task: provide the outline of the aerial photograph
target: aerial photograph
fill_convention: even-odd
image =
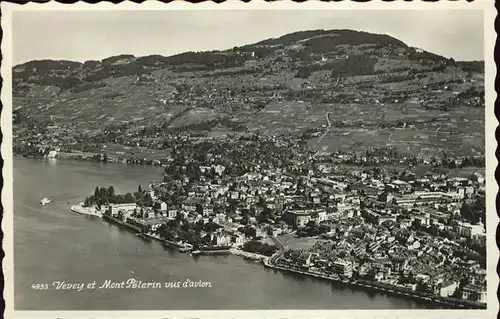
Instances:
[[[462,10],[439,12],[367,10],[363,11],[227,10],[209,14],[200,10],[172,11],[20,11],[12,13],[12,96],[14,309],[19,310],[122,310],[439,309],[487,309],[485,163],[485,67],[483,11]]]

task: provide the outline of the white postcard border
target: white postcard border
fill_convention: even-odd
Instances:
[[[437,3],[425,3],[420,1],[391,3],[378,1],[359,3],[347,1],[329,3],[313,1],[302,3],[283,1],[272,3],[261,1],[253,1],[249,3],[228,1],[222,4],[206,3],[193,4],[177,1],[167,4],[154,1],[149,1],[139,4],[125,2],[117,5],[109,3],[90,4],[80,3],[69,5],[51,2],[42,4],[32,3],[21,5],[1,3],[3,39],[1,46],[3,58],[1,68],[3,83],[1,98],[3,105],[1,117],[1,126],[3,137],[1,152],[4,163],[2,171],[4,182],[2,190],[2,203],[4,210],[2,228],[4,234],[3,247],[5,255],[3,262],[3,270],[5,285],[3,294],[6,306],[4,317],[9,318],[181,318],[255,318],[259,317],[272,318],[314,317],[321,318],[332,317],[363,318],[367,317],[394,318],[422,317],[429,318],[494,318],[499,308],[496,293],[499,282],[496,272],[499,253],[495,240],[496,229],[499,222],[495,202],[498,191],[498,186],[494,176],[494,172],[498,164],[495,154],[497,143],[494,135],[498,122],[494,114],[494,103],[496,96],[494,88],[496,69],[493,56],[496,33],[494,29],[495,10],[493,1],[477,0],[471,3],[450,1],[441,1]],[[14,292],[13,281],[14,271],[13,250],[13,184],[12,151],[12,83],[11,79],[12,59],[11,45],[12,37],[12,11],[33,10],[37,11],[54,10],[187,10],[210,10],[209,14],[215,14],[219,10],[234,10],[236,9],[249,10],[253,9],[266,10],[326,10],[330,9],[395,10],[403,9],[418,10],[483,10],[485,17],[484,23],[486,115],[486,182],[488,186],[486,192],[487,199],[486,207],[488,216],[487,229],[487,245],[488,297],[487,310],[299,310],[212,311],[17,311],[13,310],[14,300]]]

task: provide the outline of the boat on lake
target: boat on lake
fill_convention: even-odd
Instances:
[[[40,205],[43,206],[44,206],[48,204],[52,201],[50,198],[44,197],[46,198],[42,198],[40,202]]]

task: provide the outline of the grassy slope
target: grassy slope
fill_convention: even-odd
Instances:
[[[479,72],[474,72],[472,81],[460,81],[478,69],[478,63],[451,64],[443,58],[427,53],[417,54],[394,38],[342,30],[332,35],[330,31],[315,31],[293,34],[263,42],[259,45],[240,48],[241,52],[207,53],[187,53],[168,58],[156,56],[138,58],[127,56],[120,56],[82,65],[68,62],[57,63],[53,61],[32,62],[14,68],[14,108],[21,107],[29,112],[32,117],[46,119],[52,115],[58,124],[72,123],[82,130],[98,130],[110,124],[133,122],[138,126],[164,122],[178,114],[183,115],[170,122],[170,127],[179,127],[227,116],[241,120],[250,130],[260,130],[268,134],[311,129],[326,133],[326,114],[335,122],[317,146],[331,150],[361,148],[372,146],[390,146],[409,151],[437,151],[443,148],[465,154],[484,153],[484,109],[458,105],[449,110],[424,108],[419,101],[426,100],[440,106],[457,92],[464,92],[472,87],[479,91],[484,89],[484,80]],[[323,103],[317,99],[332,92],[333,96],[346,95],[351,97],[348,102]],[[397,121],[431,120],[445,117],[450,118],[445,122],[422,123],[403,129]],[[338,53],[351,55],[347,60],[335,60]],[[66,88],[68,82],[60,79],[71,79],[76,85]],[[295,77],[299,69],[307,74],[302,78]],[[314,98],[302,97],[311,88]],[[262,54],[259,58],[249,57],[250,52]],[[373,101],[388,98],[383,106]],[[441,89],[449,85],[450,91],[432,92]],[[278,50],[288,50],[287,59]],[[256,108],[262,102],[271,102],[264,107]],[[328,61],[320,61],[325,54],[330,57]],[[180,92],[181,97],[171,98],[175,92]],[[338,84],[338,78],[343,72],[347,72]],[[408,94],[403,99],[397,99],[401,94]],[[440,69],[435,68],[440,65],[449,65]],[[369,62],[374,56],[376,63]]]

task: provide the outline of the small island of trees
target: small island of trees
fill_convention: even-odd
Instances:
[[[94,194],[84,199],[84,207],[89,207],[94,205],[99,208],[103,205],[112,204],[131,203],[135,203],[141,206],[149,207],[153,206],[153,200],[149,192],[143,191],[141,186],[138,187],[138,191],[134,193],[116,194],[113,186],[105,187],[100,187],[96,186]]]

